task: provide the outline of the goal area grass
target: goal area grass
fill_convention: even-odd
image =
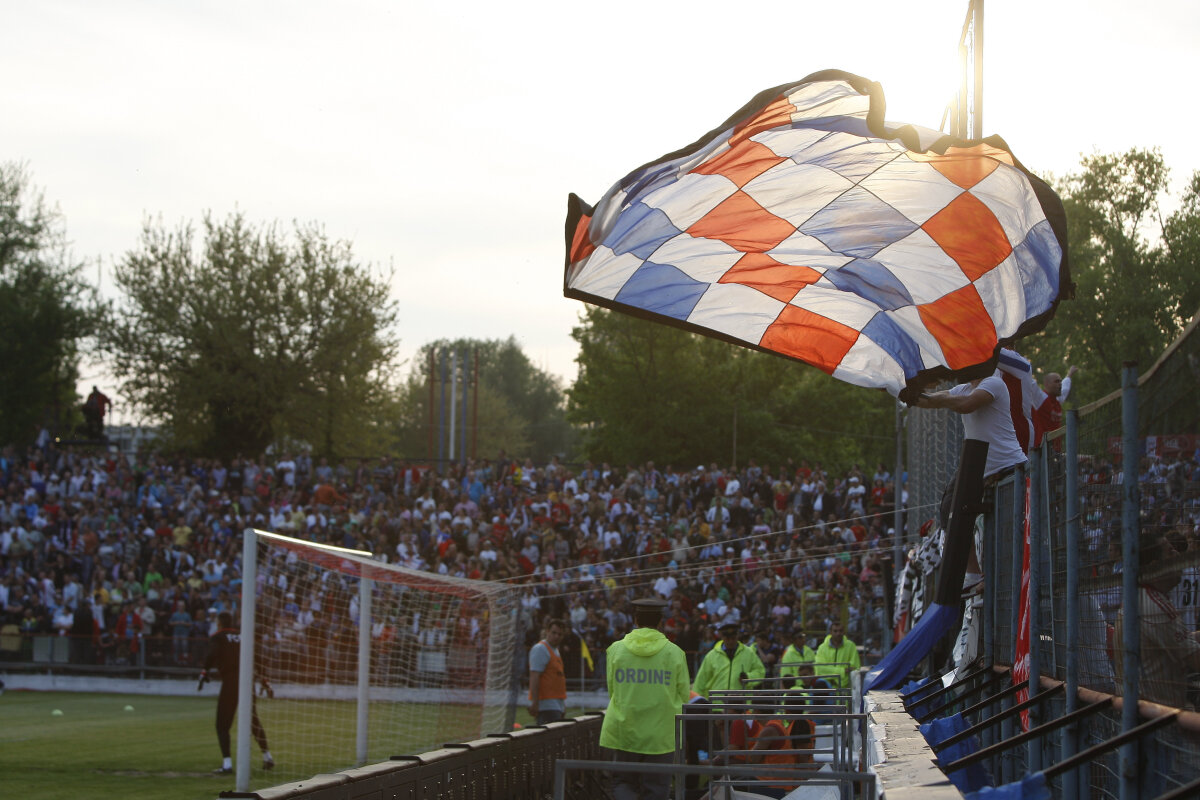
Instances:
[[[214,800],[221,791],[234,789],[234,776],[211,774],[222,763],[215,731],[216,696],[209,692],[193,697],[53,692],[10,691],[0,696],[0,765],[5,797],[73,800],[84,797],[94,800],[148,800],[169,797],[179,800]],[[260,698],[257,707],[278,767],[273,772],[262,771],[258,746],[252,746],[252,790],[311,777],[315,772],[296,773],[288,768],[290,764],[310,762],[314,754],[297,752],[288,742],[308,739],[280,726],[280,719],[295,719],[297,715],[284,713],[287,703],[320,703],[320,714],[305,713],[304,718],[343,716],[350,727],[356,711],[353,702],[268,699]],[[407,742],[374,735],[368,764],[411,752]],[[523,725],[533,724],[525,708],[517,708],[516,721]],[[328,769],[343,769],[350,765],[344,761]],[[231,729],[235,754],[237,724]],[[353,762],[353,738],[346,744]],[[463,713],[478,713],[478,709],[463,709]],[[442,708],[442,713],[455,714],[453,709]]]

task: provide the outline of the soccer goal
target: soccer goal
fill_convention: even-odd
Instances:
[[[244,538],[241,625],[242,640],[237,737],[237,786],[242,792],[249,788],[252,748],[250,703],[255,701],[277,766],[270,783],[354,767],[511,729],[519,683],[520,603],[510,585],[446,577],[382,563],[364,552],[322,545],[249,528]]]

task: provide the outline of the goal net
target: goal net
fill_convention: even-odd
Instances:
[[[255,785],[269,785],[420,752],[510,729],[516,702],[520,613],[516,592],[508,585],[448,577],[377,562],[367,553],[316,544],[262,531],[245,531],[241,620],[242,657],[237,746],[238,789],[248,788],[251,766]],[[252,674],[255,705],[277,766],[269,775],[259,773],[259,752],[251,745],[248,688]],[[269,695],[261,679],[269,681]]]

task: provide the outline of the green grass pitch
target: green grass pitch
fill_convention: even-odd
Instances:
[[[148,800],[168,797],[178,800],[213,800],[221,791],[234,789],[234,777],[210,774],[221,762],[215,732],[216,697],[211,695],[192,697],[9,691],[0,697],[0,773],[6,798],[47,800],[89,798],[93,800]],[[288,765],[314,758],[314,751],[328,751],[328,744],[320,748],[302,745],[304,731],[283,728],[284,704],[315,701],[260,700],[258,707],[278,769],[264,773],[257,745],[252,745],[252,790],[305,778],[322,771],[345,768],[351,764],[332,764],[298,773]],[[352,732],[353,705],[333,702],[321,703],[320,713],[303,717],[328,724],[330,715],[344,717]],[[407,742],[380,743],[373,729],[370,762],[409,752]],[[533,723],[526,711],[519,707],[516,719],[522,726]],[[353,761],[354,738],[351,732],[346,743]],[[232,730],[235,754],[237,721]]]
[[[215,699],[197,698],[9,691],[0,698],[0,774],[4,774],[5,796],[13,798],[122,798],[129,800],[136,798],[216,798],[220,791],[234,788],[232,776],[212,776],[210,771],[221,764],[215,733]],[[61,717],[51,714],[55,709],[63,711]],[[124,710],[126,705],[134,706],[132,713]]]

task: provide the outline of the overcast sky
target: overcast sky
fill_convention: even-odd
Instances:
[[[360,261],[394,266],[404,355],[430,340],[445,337],[516,338],[534,362],[569,381],[575,373],[572,327],[582,306],[562,297],[563,225],[569,191],[593,203],[628,170],[695,140],[761,90],[829,67],[854,72],[883,84],[890,121],[937,127],[955,84],[956,47],[968,2],[736,2],[616,0],[595,4],[552,2],[183,2],[0,0],[5,35],[0,54],[0,161],[26,163],[35,183],[64,214],[75,251],[111,297],[111,263],[136,244],[144,219],[161,216],[167,224],[240,210],[254,221],[318,220],[332,237],[350,240]],[[1080,154],[1161,145],[1177,186],[1200,165],[1188,133],[1197,129],[1193,83],[1200,70],[1200,5],[1192,0],[989,0],[986,11],[984,133],[1002,135],[1030,170],[1062,174],[1075,168]]]

